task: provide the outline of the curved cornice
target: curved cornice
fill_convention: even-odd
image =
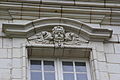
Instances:
[[[26,24],[3,24],[3,27],[2,28],[4,33],[9,37],[25,37],[27,38],[41,31],[50,31],[54,26],[59,25],[63,26],[64,27],[66,31],[70,31],[75,33],[81,36],[87,40],[92,40],[103,41],[107,40],[111,37],[112,33],[112,30],[105,29],[99,28],[94,28],[90,25],[74,19],[65,18],[53,17],[51,18],[44,18],[35,20]]]

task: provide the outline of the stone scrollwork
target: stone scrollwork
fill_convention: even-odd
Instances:
[[[72,45],[75,44],[76,45],[77,44],[78,45],[84,42],[84,43],[88,41],[82,39],[76,34],[72,32],[66,32],[65,34],[65,29],[61,26],[55,26],[52,30],[52,32],[44,31],[41,32],[36,34],[33,36],[27,39],[31,42],[32,42],[44,44],[57,44],[58,46],[62,46],[64,44],[68,45]]]

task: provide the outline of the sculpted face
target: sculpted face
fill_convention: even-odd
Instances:
[[[59,26],[57,26],[52,29],[53,33],[54,41],[64,41],[65,33],[65,29],[64,31],[63,27]]]

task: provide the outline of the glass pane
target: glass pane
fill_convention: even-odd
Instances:
[[[31,69],[34,70],[41,70],[41,61],[35,60],[31,60]]]
[[[87,78],[87,74],[77,74],[77,80],[89,80]]]
[[[71,62],[62,62],[63,67],[63,71],[66,72],[73,72],[73,63]]]
[[[44,73],[45,79],[46,80],[55,80],[55,73],[53,72],[46,72]]]
[[[86,63],[84,62],[75,62],[76,73],[77,72],[86,72]]]
[[[63,74],[64,80],[74,80],[74,74],[72,73],[65,73]]]
[[[31,72],[31,80],[42,80],[42,73],[40,72]]]
[[[44,70],[47,71],[54,71],[55,70],[54,67],[54,61],[44,61]]]

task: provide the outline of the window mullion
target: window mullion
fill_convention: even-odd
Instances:
[[[73,64],[74,76],[74,80],[77,80],[76,74],[75,63],[73,60]]]
[[[44,67],[43,60],[41,60],[41,64],[42,74],[42,80],[46,80],[44,78]]]
[[[58,67],[57,60],[54,60],[54,64],[55,72],[55,80],[58,80],[59,79],[58,74]]]
[[[91,80],[90,73],[90,67],[88,62],[86,60],[86,63],[87,75],[88,80]]]
[[[63,64],[62,66],[62,60],[58,59],[59,72],[59,80],[63,80],[63,66],[62,68]]]
[[[59,59],[56,59],[55,63],[56,61],[56,80],[61,80],[59,79],[60,77],[60,72],[59,63]]]

